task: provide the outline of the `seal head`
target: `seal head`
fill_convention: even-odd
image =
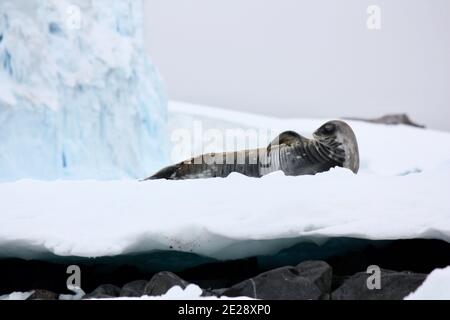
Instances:
[[[359,151],[356,137],[351,127],[345,122],[337,120],[327,122],[313,133],[314,138],[320,143],[330,148],[329,150],[339,149],[344,151],[344,156],[345,158],[342,166],[351,170],[356,174],[359,169]]]

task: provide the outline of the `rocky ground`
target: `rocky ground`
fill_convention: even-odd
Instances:
[[[153,252],[139,254],[97,258],[86,258],[47,256],[45,260],[7,259],[0,259],[0,296],[16,292],[34,292],[28,299],[59,299],[61,294],[74,299],[73,292],[67,290],[68,267],[72,265],[79,266],[81,274],[81,287],[87,295],[74,298],[93,299],[125,297],[160,296],[176,285],[185,289],[190,283],[201,288],[205,297],[247,297],[259,299],[330,299],[334,300],[357,299],[403,299],[418,288],[429,274],[437,268],[444,268],[450,265],[450,244],[444,241],[419,239],[384,241],[361,240],[348,238],[336,238],[319,245],[311,243],[300,243],[280,251],[274,255],[252,257],[234,260],[216,260],[189,253],[173,251]],[[370,289],[366,283],[373,284],[373,272],[368,266],[379,266],[379,279],[380,289]]]
[[[422,274],[405,271],[401,272],[381,269],[380,289],[375,288],[369,289],[367,282],[372,273],[360,272],[347,277],[334,276],[332,267],[324,261],[307,261],[294,266],[288,266],[274,269],[243,281],[228,288],[217,289],[203,288],[203,296],[249,297],[257,299],[282,300],[396,300],[404,298],[419,287],[426,278],[426,274]],[[186,287],[190,284],[172,272],[159,272],[149,280],[136,280],[128,283],[121,287],[110,284],[104,284],[85,295],[82,299],[99,299],[124,297],[161,296],[174,286]],[[58,294],[45,290],[37,290],[27,299],[32,300],[44,299],[49,300],[58,298]]]

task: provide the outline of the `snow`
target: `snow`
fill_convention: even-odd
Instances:
[[[167,162],[166,138],[167,102],[159,74],[144,50],[142,31],[142,1],[129,0],[119,1],[47,0],[1,0],[0,5],[0,122],[0,181],[12,181],[23,178],[51,180],[56,179],[102,179],[137,178],[160,167]]]
[[[450,300],[450,266],[442,269],[436,269],[430,273],[424,282],[416,291],[405,298],[407,300]]]
[[[347,169],[339,168],[313,176],[286,177],[280,171],[256,180],[234,173],[229,178],[177,181],[153,181],[141,182],[133,180],[99,181],[90,180],[76,181],[61,180],[55,181],[24,180],[0,183],[0,257],[36,258],[49,253],[64,256],[94,257],[161,250],[178,250],[220,259],[235,259],[261,254],[272,254],[301,241],[313,241],[319,244],[332,237],[350,237],[379,240],[420,238],[439,239],[450,242],[450,203],[447,198],[450,187],[450,133],[399,126],[389,126],[352,122],[360,145],[362,169],[356,176]],[[201,119],[204,125],[224,128],[250,125],[262,127],[271,123],[256,115],[253,122],[250,116],[236,114],[227,119],[227,113],[216,108],[209,119],[205,108],[176,103],[170,107],[172,129],[179,124],[190,126],[189,119]],[[310,135],[325,119],[306,119],[292,120],[272,119],[278,129],[289,128]],[[177,110],[174,106],[184,106]]]
[[[29,292],[16,292],[6,295],[4,295],[0,296],[0,300],[25,300],[29,298],[33,293],[33,291]]]
[[[146,182],[126,181],[103,182],[95,181],[66,181],[50,182],[25,180],[21,182],[0,184],[2,199],[0,203],[0,256],[31,258],[39,256],[39,253],[50,252],[63,256],[94,257],[155,250],[177,250],[195,253],[221,259],[241,258],[257,254],[272,254],[296,241],[317,240],[340,236],[382,240],[389,239],[430,238],[450,241],[450,204],[446,199],[450,185],[450,169],[436,173],[425,173],[394,177],[381,177],[365,173],[356,176],[342,168],[314,176],[289,177],[276,173],[258,180],[235,174],[226,179],[194,180],[177,182],[157,181]],[[257,245],[251,240],[270,240],[285,239],[271,244]]]

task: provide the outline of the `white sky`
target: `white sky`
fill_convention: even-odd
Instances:
[[[407,112],[415,120],[433,128],[450,130],[450,0],[340,0],[182,0],[146,0],[146,42],[154,62],[158,65],[172,99],[285,117],[319,117],[362,116],[373,117],[392,112]],[[381,8],[381,30],[375,31],[366,28],[367,7],[374,4]]]

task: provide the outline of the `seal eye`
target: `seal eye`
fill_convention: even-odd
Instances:
[[[335,131],[336,127],[334,124],[330,123],[326,124],[325,124],[323,128],[323,132],[326,134],[331,134]]]

